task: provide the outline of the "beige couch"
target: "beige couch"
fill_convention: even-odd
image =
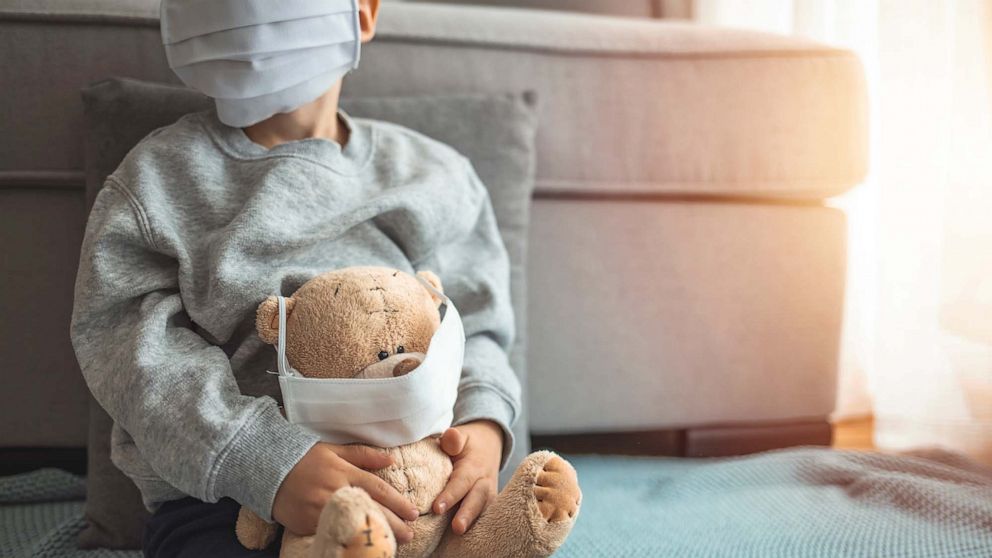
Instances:
[[[845,268],[845,220],[822,202],[860,182],[866,168],[866,101],[861,66],[851,53],[791,38],[654,21],[448,5],[388,3],[378,37],[363,53],[363,67],[347,81],[345,95],[397,95],[535,90],[540,100],[537,179],[529,254],[529,424],[539,441],[568,449],[716,454],[830,439],[826,419],[833,410]],[[0,353],[4,362],[0,400],[0,453],[5,463],[76,462],[86,442],[87,397],[67,336],[73,279],[85,217],[80,87],[110,75],[174,82],[159,44],[155,0],[0,0],[0,301]]]

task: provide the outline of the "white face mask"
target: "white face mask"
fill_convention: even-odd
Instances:
[[[306,378],[290,367],[285,355],[286,339],[286,306],[284,297],[279,297],[278,363],[280,383],[287,419],[318,434],[323,441],[336,444],[361,443],[382,447],[393,447],[408,444],[441,433],[451,425],[464,356],[465,336],[459,312],[448,298],[418,277],[423,285],[442,299],[446,309],[439,327],[434,334],[422,363],[410,373],[397,377],[370,379],[342,378]]]
[[[185,84],[215,99],[219,119],[230,126],[245,127],[278,113],[289,112],[316,99],[330,88],[345,74],[358,66],[361,44],[361,33],[357,0],[162,0],[160,14],[162,39],[170,66]]]

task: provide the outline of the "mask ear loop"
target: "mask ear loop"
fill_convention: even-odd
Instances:
[[[450,299],[443,293],[437,289],[426,280],[421,277],[421,276],[414,274],[414,277],[430,292],[434,295],[441,299],[445,305],[450,305]]]
[[[278,295],[278,315],[279,319],[278,330],[277,353],[277,362],[278,370],[280,375],[288,376],[292,375],[285,352],[286,346],[286,320],[287,322],[285,297]]]

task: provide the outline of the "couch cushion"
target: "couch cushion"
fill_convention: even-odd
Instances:
[[[834,410],[845,275],[844,216],[840,210],[818,206],[745,204],[561,200],[539,200],[532,206],[532,238],[529,249],[529,397],[532,402],[558,402],[530,405],[530,427],[535,434],[606,432],[735,425],[746,422],[781,424],[800,419],[823,419]],[[564,242],[582,246],[582,250],[560,251]],[[575,370],[597,371],[576,375]]]
[[[867,137],[866,98],[862,69],[853,53],[794,38],[686,24],[552,12],[444,5],[393,3],[384,6],[379,34],[363,53],[362,67],[345,82],[350,95],[401,95],[534,89],[546,102],[541,105],[537,192],[545,193],[788,198],[817,199],[841,193],[861,180],[866,170]],[[74,100],[67,92],[80,85],[113,74],[172,82],[157,31],[157,0],[0,0],[0,51],[13,54],[0,69],[0,82],[23,85],[0,93],[0,111],[6,124],[23,133],[0,139],[0,171],[16,165],[37,168],[81,169]],[[40,20],[52,31],[40,31],[36,23]]]
[[[525,385],[526,292],[524,267],[530,200],[533,184],[535,117],[533,96],[503,94],[397,98],[344,99],[341,106],[354,116],[384,120],[407,126],[452,146],[469,158],[490,194],[501,233],[511,260],[511,288],[518,333],[509,360]],[[83,91],[88,132],[87,151],[87,183],[90,200],[135,143],[156,128],[171,123],[184,114],[212,106],[211,100],[190,90],[167,85],[110,78]],[[145,513],[135,486],[109,461],[110,420],[95,402],[91,403],[88,493],[85,511],[89,526],[80,535],[81,547],[138,547]],[[525,410],[514,428],[516,440],[515,453],[509,460],[508,472],[529,452],[529,435]]]

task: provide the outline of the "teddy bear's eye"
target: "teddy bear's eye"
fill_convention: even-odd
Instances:
[[[397,347],[396,352],[399,353],[403,353],[405,352],[405,348],[401,345]]]
[[[380,351],[377,356],[378,356],[379,360],[385,360],[389,356],[388,352],[384,351]]]

